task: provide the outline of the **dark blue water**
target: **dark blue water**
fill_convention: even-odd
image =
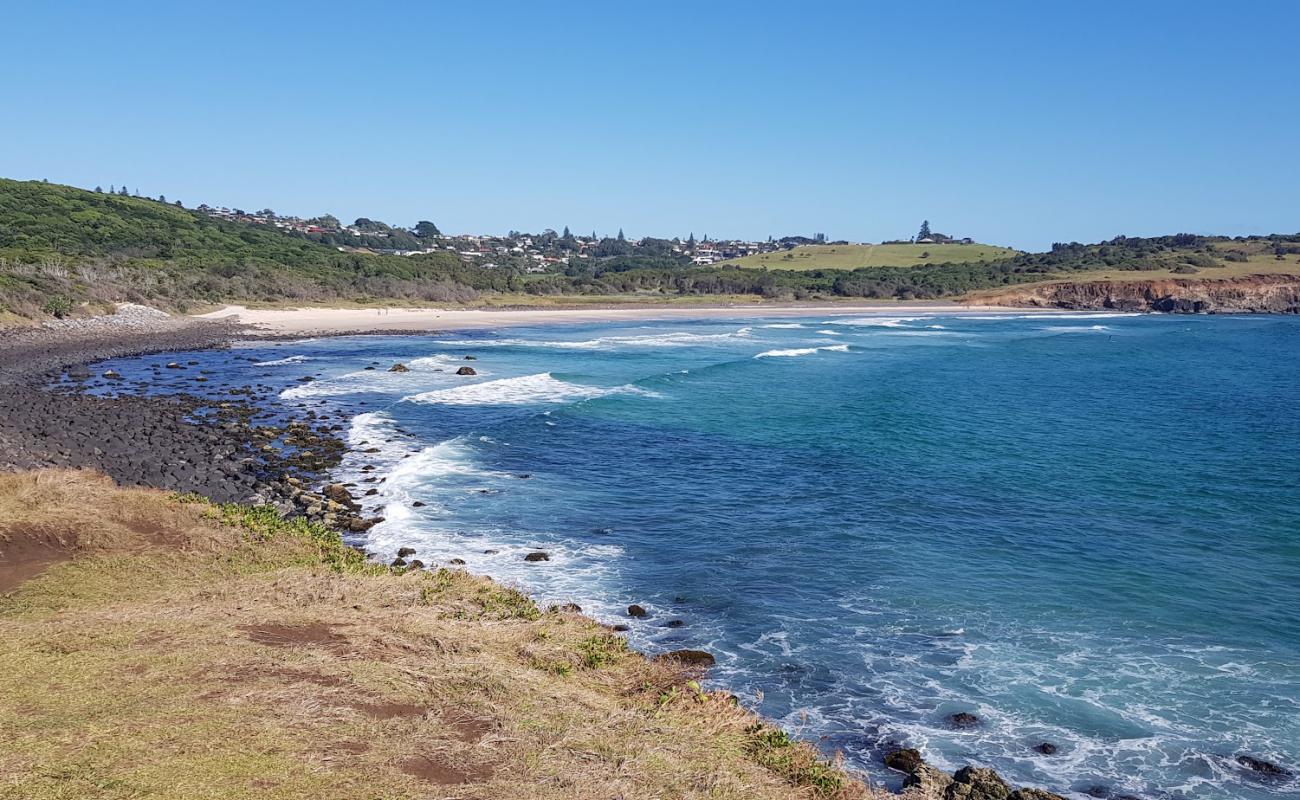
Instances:
[[[1080,796],[1095,786],[1152,798],[1294,797],[1297,781],[1259,781],[1233,762],[1240,752],[1300,767],[1300,320],[1274,317],[966,316],[915,318],[858,317],[558,327],[461,336],[323,339],[242,351],[272,365],[222,359],[227,378],[273,381],[289,402],[355,415],[344,479],[384,478],[372,500],[387,519],[363,544],[385,555],[410,544],[427,563],[462,557],[470,568],[525,585],[546,600],[571,600],[611,622],[633,601],[651,610],[648,619],[631,622],[633,643],[648,649],[703,647],[720,656],[716,677],[754,707],[879,774],[879,752],[893,742],[917,746],[938,766],[988,763],[1013,780]],[[980,716],[978,728],[952,731],[944,717],[959,710]],[[547,549],[552,561],[526,565],[522,554]],[[1045,740],[1060,747],[1051,757],[1031,749]],[[467,363],[481,373],[468,379],[452,373]],[[409,374],[383,371],[396,360],[411,366]]]

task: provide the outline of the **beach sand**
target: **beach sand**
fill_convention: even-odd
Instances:
[[[924,305],[860,306],[836,305],[756,305],[701,307],[697,306],[621,307],[614,308],[544,309],[346,308],[277,308],[253,309],[234,304],[196,317],[210,319],[236,319],[268,334],[316,334],[320,333],[481,329],[511,326],[599,322],[813,316],[883,316],[947,314],[970,312],[1020,314],[1027,313],[1026,309],[991,306],[972,306],[949,304]]]

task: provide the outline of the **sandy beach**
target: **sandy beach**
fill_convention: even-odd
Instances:
[[[278,308],[252,309],[236,304],[195,317],[237,321],[271,334],[314,334],[318,333],[480,329],[513,326],[621,321],[749,318],[756,317],[794,317],[812,315],[843,316],[883,316],[949,314],[971,312],[1005,314],[1033,313],[1033,309],[945,304],[883,306],[877,305],[787,305],[619,307],[615,308],[541,309],[355,308]]]

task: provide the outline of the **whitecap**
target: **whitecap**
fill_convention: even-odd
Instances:
[[[256,366],[273,366],[295,364],[304,362],[312,359],[308,356],[304,355],[295,355],[284,358],[257,362],[252,363]]]
[[[849,346],[844,344],[807,348],[777,349],[763,352],[754,356],[754,358],[783,357],[795,357],[812,354],[821,351],[848,352]]]
[[[620,394],[637,394],[656,396],[651,392],[629,385],[614,387],[601,387],[576,384],[557,379],[550,373],[535,374],[475,383],[430,391],[402,398],[403,401],[463,406],[474,405],[527,405],[572,402]]]
[[[807,327],[800,323],[775,323],[771,324],[766,324],[761,326],[762,328],[775,329],[801,329]]]

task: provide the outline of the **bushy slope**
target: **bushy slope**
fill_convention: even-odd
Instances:
[[[0,303],[17,313],[31,314],[53,296],[64,295],[73,300],[128,300],[181,307],[196,301],[361,298],[376,296],[432,300],[470,299],[480,290],[506,289],[504,277],[465,265],[455,254],[436,253],[407,257],[349,253],[274,228],[217,220],[199,213],[157,201],[89,191],[61,185],[0,179]]]

